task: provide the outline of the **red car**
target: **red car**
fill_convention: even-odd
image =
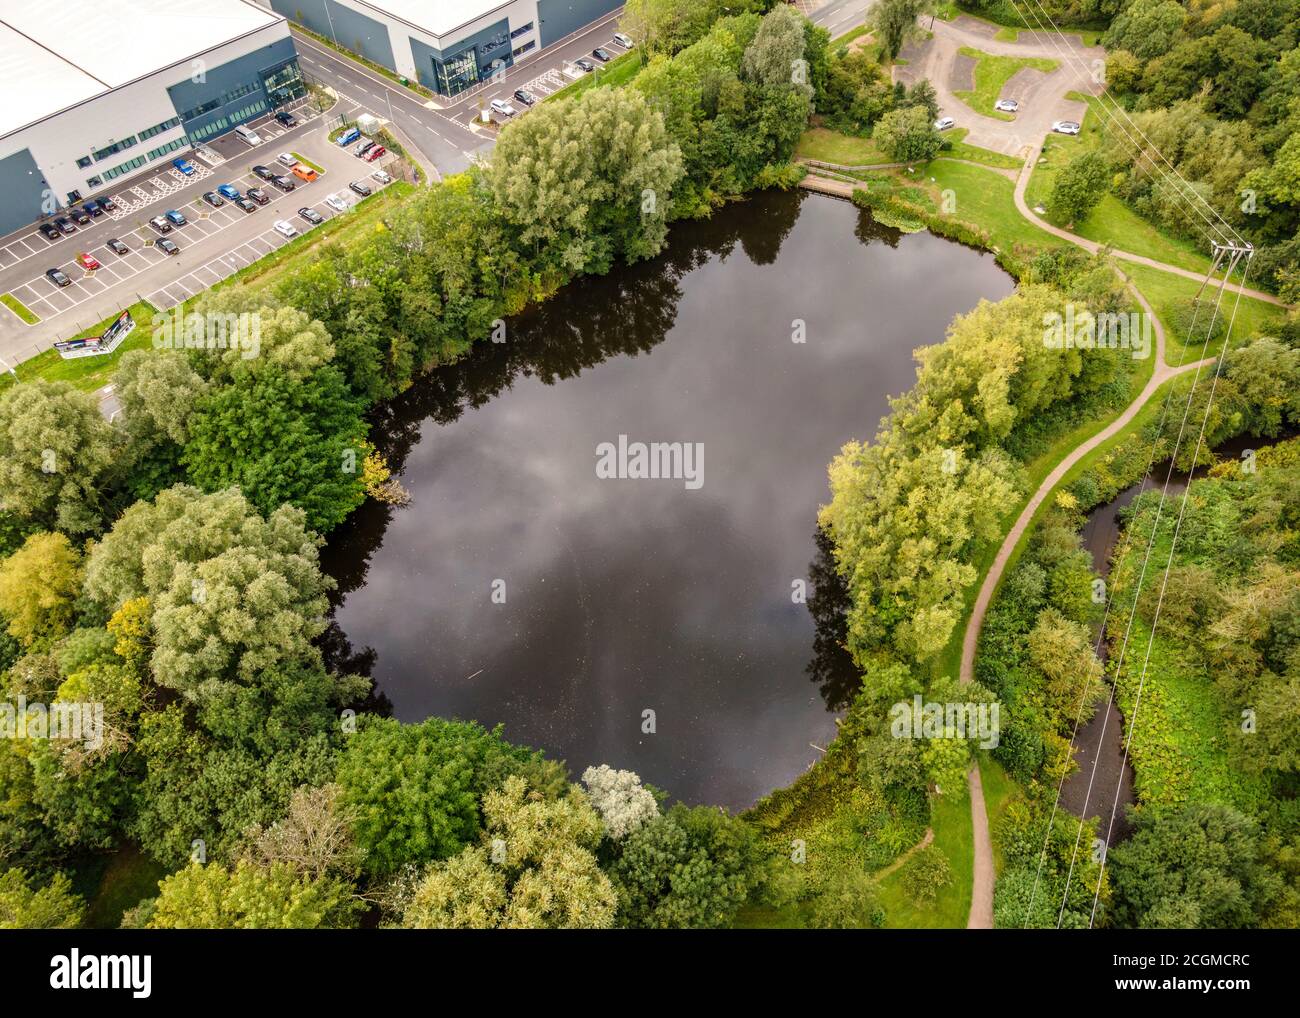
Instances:
[[[101,268],[101,264],[98,260],[88,253],[78,253],[76,257],[77,263],[83,268],[87,270],[96,270]]]
[[[372,162],[381,157],[386,153],[385,147],[381,145],[377,145],[367,152],[364,157],[365,161]]]

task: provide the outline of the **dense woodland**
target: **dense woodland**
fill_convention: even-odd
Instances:
[[[1107,688],[1091,638],[1093,566],[1078,544],[1083,515],[1173,452],[1179,415],[1146,426],[1063,491],[1000,591],[985,627],[975,685],[959,688],[946,662],[979,563],[1030,484],[1026,465],[1077,423],[1119,410],[1141,386],[1125,351],[1047,349],[1042,316],[1072,301],[1096,311],[1128,311],[1132,299],[1108,260],[1065,246],[1003,254],[1023,280],[1015,295],[956,318],[946,338],[918,336],[917,377],[870,442],[851,442],[831,465],[819,605],[862,676],[827,756],[807,775],[742,816],[678,803],[628,772],[593,766],[576,783],[563,765],[468,721],[395,722],[374,712],[368,680],[326,664],[329,584],[318,563],[323,538],[366,499],[398,496],[369,428],[420,374],[465,356],[512,315],[576,278],[661,253],[673,221],[702,216],[756,188],[792,185],[794,147],[811,119],[875,137],[902,160],[938,154],[933,88],[896,88],[875,58],[829,45],[828,36],[784,4],[631,0],[626,16],[645,59],[631,83],[541,105],[502,133],[491,162],[409,196],[359,241],[327,245],[269,286],[225,287],[201,299],[199,311],[260,317],[260,352],[149,349],[124,356],[115,379],[124,415],[110,426],[90,397],[63,383],[27,382],[0,393],[0,660],[10,700],[104,704],[106,737],[96,749],[41,739],[0,739],[0,926],[78,926],[87,912],[73,882],[94,860],[137,851],[158,867],[162,882],[123,903],[125,926],[718,927],[768,909],[818,927],[883,925],[887,913],[872,875],[918,841],[943,797],[961,796],[971,745],[890,738],[888,707],[913,696],[1002,702],[1005,734],[994,756],[1023,789],[996,833],[1005,864],[996,905],[1000,925],[1054,925],[1079,821],[1057,817],[1041,888],[1031,889],[1077,703]],[[1300,819],[1292,806],[1300,724],[1296,510],[1300,471],[1293,443],[1259,455],[1257,472],[1198,479],[1179,547],[1160,659],[1201,692],[1220,758],[1186,761],[1191,773],[1233,777],[1176,784],[1154,728],[1136,740],[1141,818],[1101,878],[1092,857],[1081,860],[1064,905],[1065,925],[1088,925],[1095,884],[1103,923],[1118,925],[1296,925]],[[1048,5],[1068,23],[1108,24],[1112,87],[1195,185],[1260,246],[1261,282],[1293,300],[1300,281],[1300,64],[1294,3],[1180,4]],[[1243,434],[1269,444],[1300,422],[1300,351],[1293,318],[1279,337],[1236,337],[1216,387],[1206,448]],[[1104,186],[1171,233],[1188,227],[1137,158],[1108,151]],[[948,859],[932,845],[904,870],[908,895],[923,905],[953,881]],[[1260,716],[1258,740],[1230,737],[1243,704]],[[1155,525],[1147,498],[1126,519],[1134,535]],[[1121,608],[1132,562],[1120,557],[1113,596]],[[807,843],[807,865],[791,865],[791,843]],[[1251,213],[1240,210],[1241,187],[1259,195]],[[1189,396],[1196,415],[1209,399],[1204,385]],[[1132,676],[1117,678],[1122,708]]]

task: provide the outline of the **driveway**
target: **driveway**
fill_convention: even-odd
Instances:
[[[952,22],[921,18],[921,24],[933,33],[932,39],[905,47],[900,57],[908,61],[895,69],[896,78],[910,85],[921,78],[928,78],[935,87],[942,115],[954,117],[957,126],[968,128],[967,143],[1010,155],[1021,155],[1026,147],[1040,144],[1055,120],[1082,121],[1088,107],[1082,102],[1064,98],[1072,91],[1099,95],[1103,87],[1093,80],[1094,62],[1105,58],[1102,47],[1085,47],[1078,36],[1022,31],[1016,43],[995,40],[997,27],[962,15]],[[971,88],[974,62],[959,52],[962,47],[970,47],[989,54],[1017,57],[1043,57],[1058,61],[1058,68],[1047,74],[1025,68],[1008,81],[1000,97],[1020,100],[1021,109],[1013,122],[979,114],[953,93]]]

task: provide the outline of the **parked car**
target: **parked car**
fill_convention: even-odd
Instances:
[[[348,207],[346,200],[341,194],[331,194],[325,199],[325,203],[338,212],[346,211]]]
[[[323,222],[323,217],[313,209],[309,207],[305,207],[298,210],[298,215],[313,225],[319,224]]]
[[[1080,123],[1069,121],[1058,121],[1053,123],[1052,128],[1053,132],[1069,135],[1079,135],[1081,128]]]
[[[91,271],[99,270],[102,266],[98,259],[86,252],[81,252],[76,257],[76,262],[84,269]]]
[[[166,218],[173,226],[183,226],[187,224],[187,219],[183,213],[177,210],[169,210],[164,213]]]
[[[91,217],[84,209],[76,207],[70,207],[68,210],[68,216],[78,225],[88,225],[91,221]]]
[[[493,112],[506,117],[511,117],[515,116],[517,112],[513,106],[507,101],[502,99],[493,99],[490,103],[490,107]]]
[[[40,224],[39,229],[42,234],[50,241],[55,241],[61,239],[62,235],[59,229],[51,223],[47,222]]]
[[[354,193],[364,197],[368,196],[372,193],[371,188],[363,181],[357,181],[350,182],[349,187]]]
[[[107,196],[105,196],[98,199],[97,200],[102,210],[106,212],[112,212],[117,210],[117,206],[111,198]]]
[[[951,117],[942,117],[935,121],[934,128],[939,131],[947,130],[953,128],[955,125],[955,120]]]
[[[172,165],[179,171],[186,176],[192,176],[196,171],[194,165],[188,160],[184,158],[177,158],[172,160]]]
[[[631,49],[634,45],[633,40],[625,34],[617,31],[612,37],[614,42],[626,49]]]
[[[165,218],[161,216],[154,216],[149,221],[149,225],[162,234],[170,233],[172,229],[172,224]]]
[[[371,175],[372,179],[381,184],[387,184],[391,182],[392,178],[388,173],[383,170],[376,170]]]
[[[122,241],[116,238],[111,238],[106,241],[106,246],[115,254],[119,256],[124,256],[128,254],[130,250]]]
[[[589,59],[585,57],[581,57],[574,61],[575,65],[580,68],[583,72],[592,72],[595,67],[594,63]]]
[[[72,280],[57,268],[52,268],[45,271],[45,276],[58,287],[62,288],[70,285]]]
[[[537,97],[528,90],[524,88],[519,88],[513,93],[513,97],[525,106],[530,107],[534,105],[537,101]]]
[[[256,187],[252,187],[246,193],[246,197],[254,202],[258,205],[265,205],[269,203],[270,199],[263,189]]]
[[[103,215],[103,210],[97,200],[93,199],[84,203],[82,209],[93,218]]]
[[[215,209],[225,205],[223,198],[216,192],[211,191],[203,194],[201,199]]]
[[[337,140],[339,147],[346,147],[356,141],[362,136],[359,128],[353,127],[344,132]]]
[[[257,205],[244,196],[235,200],[234,204],[238,207],[245,213],[251,213],[257,211]]]
[[[239,190],[229,183],[218,185],[217,192],[225,198],[231,201],[237,201],[241,196]]]
[[[278,189],[286,193],[293,191],[297,185],[290,178],[283,176],[275,176],[271,178],[270,183]]]
[[[603,63],[609,62],[612,58],[608,51],[601,47],[597,47],[592,51],[592,55],[598,60]]]
[[[294,176],[305,182],[310,182],[316,180],[318,175],[313,168],[302,163],[293,166],[292,172]]]
[[[167,255],[170,256],[179,254],[180,250],[179,246],[169,239],[165,238],[160,238],[155,245]]]
[[[358,157],[363,157],[378,143],[372,139],[367,139],[359,145],[355,151],[355,155]]]
[[[288,153],[281,153],[276,157],[278,162],[289,168],[294,167],[298,161],[294,156]]]
[[[262,180],[268,181],[274,177],[276,173],[265,165],[253,165],[252,170],[253,174]]]
[[[60,216],[54,219],[54,225],[62,235],[70,235],[76,231],[76,227],[68,218]]]
[[[296,119],[290,112],[284,110],[280,110],[275,113],[275,119],[284,126],[288,128],[296,127],[298,123]]]
[[[369,151],[364,158],[366,162],[373,162],[385,155],[387,151],[385,147],[381,145],[379,145]]]
[[[1019,105],[1017,100],[1011,99],[1000,99],[995,104],[995,110],[1008,113],[1017,113]]]
[[[274,225],[274,230],[287,238],[295,237],[298,233],[297,229],[289,222],[285,220],[278,220]]]

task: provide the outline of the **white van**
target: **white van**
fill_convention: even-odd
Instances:
[[[262,141],[259,135],[247,126],[242,125],[235,127],[235,133],[251,146],[261,145]]]

